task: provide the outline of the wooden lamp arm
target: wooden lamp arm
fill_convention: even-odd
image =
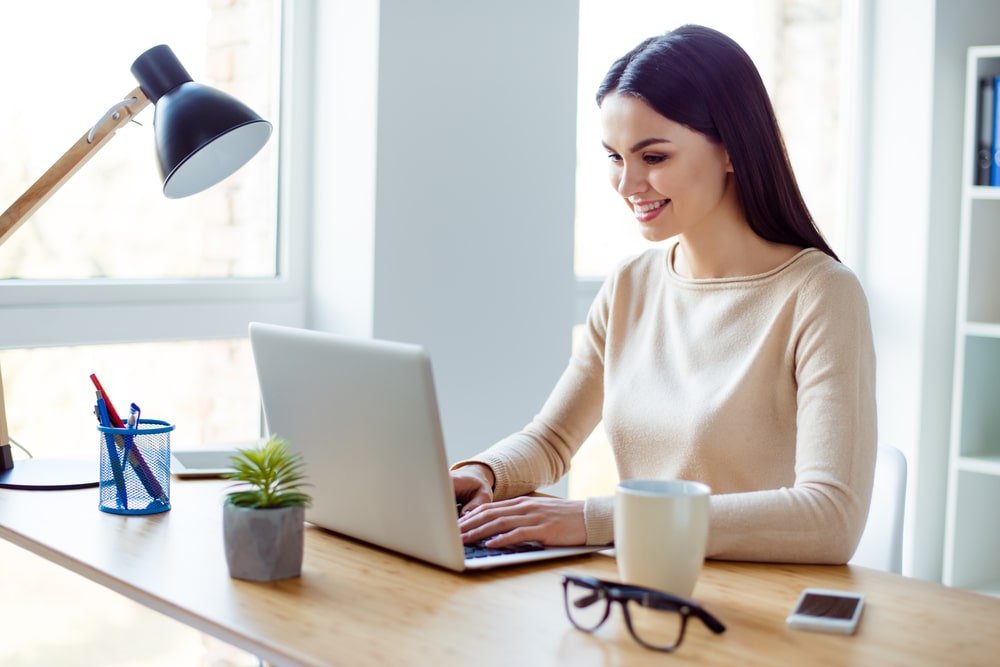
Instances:
[[[114,113],[107,116],[85,134],[6,210],[0,218],[0,246],[4,243],[12,234],[95,154],[114,136],[115,132],[149,104],[149,100],[138,86],[125,97]],[[0,376],[0,472],[12,466],[9,447],[9,438],[2,381]]]
[[[92,130],[87,132],[6,210],[0,218],[0,246],[4,243],[22,223],[26,220],[40,207],[94,155],[109,141],[116,131],[130,121],[138,113],[149,104],[149,100],[139,86],[125,97],[117,113],[108,117]],[[136,98],[134,103],[126,103],[130,98]]]

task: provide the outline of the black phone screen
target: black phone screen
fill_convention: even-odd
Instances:
[[[860,600],[852,597],[829,595],[813,593],[807,593],[803,598],[796,613],[811,616],[835,619],[850,620],[854,615]]]

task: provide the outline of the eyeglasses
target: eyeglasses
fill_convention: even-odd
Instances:
[[[724,632],[725,626],[695,602],[663,592],[641,587],[614,583],[589,577],[563,574],[562,579],[565,607],[570,621],[577,629],[590,633],[596,631],[608,618],[612,602],[619,602],[622,607],[626,625],[630,633],[639,644],[649,649],[667,652],[675,650],[683,640],[688,619],[693,616],[697,617],[713,632],[717,634]]]

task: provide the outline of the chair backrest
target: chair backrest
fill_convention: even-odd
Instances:
[[[902,539],[907,473],[906,459],[899,449],[888,445],[878,445],[871,504],[865,528],[856,551],[849,563],[901,574],[902,566]]]

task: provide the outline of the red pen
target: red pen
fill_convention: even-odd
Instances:
[[[125,428],[124,422],[121,419],[110,400],[107,394],[95,374],[91,374],[90,377],[97,390],[101,393],[106,405],[111,426],[115,428]]]
[[[146,490],[150,496],[163,502],[168,502],[161,487],[136,446],[128,449],[128,459]],[[93,383],[102,396],[104,400],[112,427],[117,428],[125,428],[124,424],[95,374],[91,374],[90,377]]]

